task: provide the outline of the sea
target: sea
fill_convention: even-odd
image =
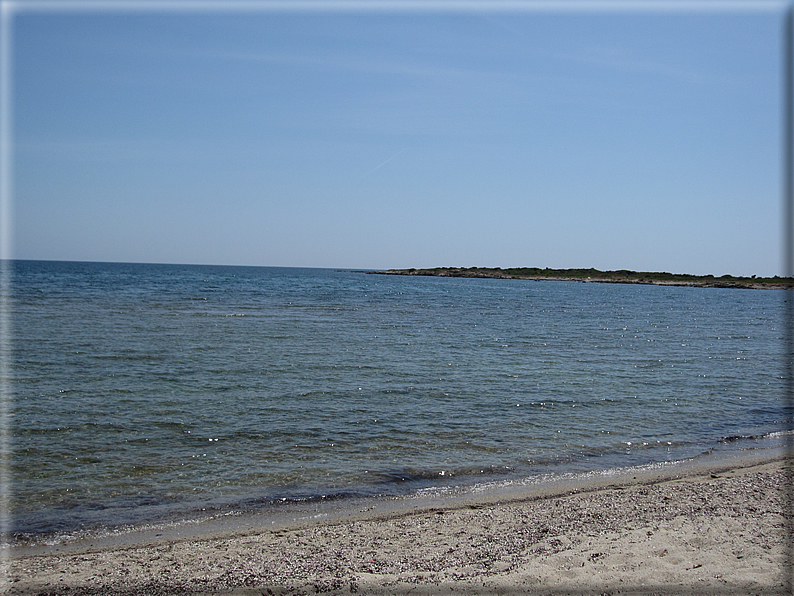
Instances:
[[[784,433],[784,291],[573,282],[399,276],[330,269],[26,261],[13,261],[5,293],[11,332],[6,376],[14,400],[9,412],[12,534],[15,541],[56,543],[66,537],[148,524],[185,522],[212,515],[273,510],[288,504],[400,496],[607,470],[664,465],[718,452],[765,449]]]

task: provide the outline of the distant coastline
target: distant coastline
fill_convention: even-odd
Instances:
[[[716,277],[712,275],[700,276],[688,274],[675,274],[664,272],[640,272],[627,270],[601,271],[593,268],[585,269],[559,269],[523,267],[518,268],[453,267],[419,268],[368,271],[372,274],[479,278],[541,280],[557,280],[604,283],[641,284],[702,287],[762,289],[787,289],[794,288],[794,278],[771,277],[738,277],[727,275]]]

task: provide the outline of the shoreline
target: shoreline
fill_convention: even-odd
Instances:
[[[371,509],[303,518],[275,526],[253,525],[186,536],[146,536],[116,544],[99,540],[40,549],[37,553],[10,552],[6,594],[293,594],[321,592],[331,594],[541,593],[546,594],[597,594],[619,589],[621,594],[671,593],[782,594],[785,533],[784,465],[788,461],[779,453],[762,453],[585,475],[549,483],[453,497],[441,494],[427,499],[386,500]]]
[[[633,477],[631,482],[653,483],[677,475],[690,475],[696,470],[717,471],[780,459],[785,455],[785,436],[777,431],[766,434],[726,439],[700,449],[685,449],[670,458],[670,450],[662,457],[632,463],[612,461],[607,465],[598,458],[587,465],[579,460],[549,467],[540,464],[533,473],[504,472],[493,476],[448,476],[435,482],[401,490],[369,494],[353,492],[298,497],[280,496],[248,506],[244,499],[238,504],[197,503],[182,511],[163,515],[153,510],[146,521],[125,521],[113,515],[106,524],[99,523],[36,533],[14,532],[6,546],[21,555],[76,551],[89,548],[105,548],[229,535],[257,530],[293,529],[307,524],[330,523],[353,519],[366,519],[375,516],[394,516],[419,509],[450,508],[476,503],[524,500],[574,491],[591,490]]]

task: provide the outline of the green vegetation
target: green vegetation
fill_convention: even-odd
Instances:
[[[627,270],[603,271],[592,268],[558,269],[527,267],[512,268],[458,267],[438,267],[426,269],[395,269],[383,271],[375,271],[370,273],[397,275],[414,275],[448,277],[463,277],[542,280],[570,280],[609,283],[635,283],[665,285],[680,285],[710,287],[755,288],[794,288],[794,279],[777,277],[765,278],[755,276],[749,277],[737,277],[727,274],[717,278],[713,275],[699,276],[688,274],[676,274],[665,272],[639,272]]]

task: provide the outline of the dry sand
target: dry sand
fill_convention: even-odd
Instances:
[[[76,547],[71,550],[12,556],[7,565],[6,594],[235,594],[244,595],[283,594],[786,594],[787,562],[785,471],[783,460],[733,465],[730,469],[710,468],[593,480],[505,497],[483,496],[477,500],[453,501],[442,507],[355,516],[290,528],[139,544]]]

